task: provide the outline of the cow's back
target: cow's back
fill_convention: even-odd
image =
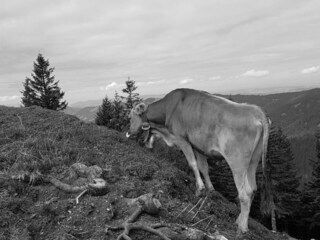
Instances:
[[[221,125],[228,124],[235,126],[238,124],[251,124],[258,119],[263,119],[264,115],[263,111],[258,107],[254,105],[233,102],[227,99],[213,95],[203,91],[199,91],[191,89],[177,89],[167,94],[164,99],[166,108],[166,125],[171,126],[169,125],[180,123],[183,128],[193,128],[196,126],[207,125],[211,125],[210,123]]]
[[[254,105],[236,103],[224,98],[213,95],[206,92],[189,89],[176,89],[168,94],[164,99],[166,107],[166,126],[174,135],[178,135],[187,139],[195,147],[208,154],[212,151],[219,150],[221,136],[231,135],[240,139],[246,137],[252,140],[257,130],[257,125],[261,125],[264,117],[263,111],[258,107]]]

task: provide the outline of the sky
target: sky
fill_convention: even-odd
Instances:
[[[65,95],[64,99],[71,105],[76,102],[95,99],[112,98],[116,91],[121,94],[128,76],[137,83],[137,92],[143,95],[163,94],[177,88],[193,88],[215,93],[241,93],[250,89],[252,93],[265,90],[276,91],[303,87],[307,88],[320,87],[320,0],[314,0],[167,0],[54,0],[2,0],[0,14],[0,105],[20,106],[25,77],[31,77],[34,62],[40,52],[50,62],[50,66],[55,68],[54,75]]]

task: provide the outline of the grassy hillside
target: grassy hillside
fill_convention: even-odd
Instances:
[[[132,208],[125,204],[125,199],[134,198],[147,193],[153,193],[162,205],[160,213],[155,215],[142,214],[138,221],[145,224],[164,222],[175,228],[183,226],[199,229],[207,233],[224,235],[227,239],[233,239],[236,234],[236,227],[234,222],[239,211],[236,205],[227,201],[218,195],[212,196],[197,216],[192,219],[193,211],[188,215],[184,213],[177,217],[180,212],[190,203],[196,204],[194,179],[183,157],[179,151],[171,150],[163,145],[158,145],[156,149],[151,151],[139,146],[135,141],[128,140],[121,134],[93,124],[84,123],[74,116],[58,112],[46,110],[37,107],[23,108],[12,108],[0,106],[0,239],[116,239],[120,234],[122,230],[105,232],[106,226],[122,223],[132,212]],[[86,179],[80,178],[72,181],[70,177],[70,166],[75,163],[82,163],[88,166],[96,165],[103,169],[102,177],[106,180],[108,187],[108,193],[102,196],[84,195],[76,205],[74,200],[78,193],[67,193],[55,187],[51,184],[37,181],[33,184],[11,178],[22,173],[35,175],[40,173],[46,176],[51,176],[70,185],[83,185]],[[255,221],[251,219],[249,225],[251,230],[245,239],[287,239],[278,234],[274,234]],[[134,231],[129,235],[134,239],[161,239],[157,236],[141,231]],[[208,220],[192,225],[209,216]],[[210,219],[212,224],[207,226]]]

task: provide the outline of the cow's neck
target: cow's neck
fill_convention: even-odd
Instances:
[[[151,125],[152,128],[152,125],[160,125],[164,126],[165,124],[166,119],[166,115],[165,111],[164,106],[160,101],[156,102],[155,102],[149,105],[145,113],[146,118]]]

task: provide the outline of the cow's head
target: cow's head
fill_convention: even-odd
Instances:
[[[146,121],[146,117],[142,115],[145,113],[145,112],[147,108],[145,104],[144,103],[141,103],[134,105],[129,115],[130,121],[130,128],[126,135],[127,138],[138,135],[142,131],[146,131],[150,129],[150,124]]]

